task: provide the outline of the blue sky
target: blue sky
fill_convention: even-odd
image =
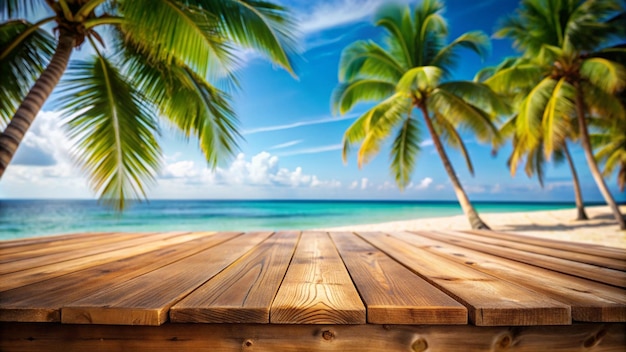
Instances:
[[[403,193],[397,189],[389,171],[389,147],[385,145],[377,157],[359,169],[353,154],[345,165],[341,158],[342,133],[367,106],[362,104],[343,116],[333,115],[330,106],[330,97],[338,82],[338,62],[342,49],[356,40],[371,39],[380,42],[383,32],[371,24],[373,12],[386,0],[282,0],[282,4],[292,9],[299,25],[300,52],[295,61],[297,79],[255,54],[242,52],[243,64],[238,73],[242,88],[234,94],[234,106],[240,120],[240,129],[245,139],[240,145],[240,154],[214,170],[207,169],[206,164],[194,141],[185,142],[178,134],[164,126],[161,139],[164,155],[162,170],[148,192],[149,198],[194,199],[352,199],[454,200],[455,196],[447,176],[428,136],[424,134],[422,148],[410,186]],[[0,198],[94,198],[95,194],[88,188],[87,180],[71,159],[71,146],[64,135],[58,114],[49,102],[44,108],[0,183]],[[490,146],[478,143],[472,135],[464,135],[476,171],[473,178],[457,151],[449,150],[449,155],[471,200],[520,201],[574,201],[571,179],[567,165],[551,166],[547,170],[545,186],[541,188],[535,178],[529,179],[523,172],[511,178],[506,163],[511,147],[505,146],[494,158]],[[491,35],[500,17],[513,12],[519,2],[511,0],[491,0],[472,2],[457,0],[447,0],[445,16],[449,22],[451,39],[469,30],[482,30]],[[502,58],[515,54],[509,41],[493,39],[491,55],[483,62],[472,53],[464,51],[453,79],[470,79],[483,66],[497,64]],[[573,147],[572,151],[579,172],[586,201],[603,201],[586,166],[581,148]],[[618,201],[626,201],[626,194],[618,192],[614,175],[607,181]],[[413,5],[417,1],[403,1]]]

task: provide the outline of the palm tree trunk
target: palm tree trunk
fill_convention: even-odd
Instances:
[[[584,204],[580,187],[579,179],[570,153],[566,141],[565,141],[563,145],[563,151],[571,170],[574,185],[575,199],[577,211],[577,220],[588,220],[588,217],[585,211]]]
[[[490,229],[481,219],[471,203],[464,190],[448,157],[429,117],[427,108],[422,106],[420,108],[436,149],[439,155],[445,169],[451,181],[458,200],[473,229]]]
[[[626,230],[626,222],[620,211],[605,182],[594,158],[590,141],[589,134],[585,118],[585,109],[582,89],[579,82],[575,81],[574,84],[576,91],[576,103],[577,115],[581,137],[581,144],[589,167],[592,175],[600,191],[613,213],[618,223],[621,230]]]
[[[49,64],[39,77],[18,108],[10,122],[0,136],[0,180],[11,161],[26,133],[32,124],[35,118],[49,96],[58,83],[66,68],[75,43],[74,36],[61,29],[58,43],[54,54]]]

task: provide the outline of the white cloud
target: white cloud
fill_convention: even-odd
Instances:
[[[261,127],[244,130],[242,133],[243,135],[247,135],[259,133],[264,132],[276,131],[295,128],[304,126],[329,123],[336,122],[344,120],[353,119],[359,115],[353,114],[348,114],[348,115],[337,117],[325,117],[313,120],[303,121],[296,122],[288,124],[278,125]]]
[[[368,179],[366,178],[362,178],[360,184],[361,186],[359,187],[363,190],[367,189],[370,184]]]
[[[166,164],[160,176],[161,180],[176,179],[178,184],[214,186],[218,185],[235,186],[249,186],[260,187],[264,186],[293,187],[322,187],[337,188],[342,184],[335,180],[321,180],[315,175],[309,175],[304,173],[301,167],[297,167],[293,170],[279,167],[279,157],[263,151],[249,159],[241,152],[227,168],[217,168],[213,170],[209,170],[188,160],[174,162]]]
[[[434,145],[434,143],[432,139],[428,139],[426,140],[425,140],[420,143],[420,147],[423,147],[430,146]]]
[[[13,161],[7,169],[0,184],[0,196],[7,197],[19,197],[38,198],[42,197],[79,198],[92,197],[93,193],[88,190],[86,178],[82,175],[80,169],[76,167],[70,156],[72,146],[63,129],[61,115],[57,112],[40,111],[17,151]]]
[[[331,28],[364,20],[368,20],[377,9],[382,5],[389,2],[388,0],[337,0],[335,1],[319,1],[305,13],[298,16],[300,25],[299,29],[305,34],[316,32]],[[407,0],[395,2],[410,2]]]
[[[427,178],[422,179],[419,184],[415,185],[415,187],[414,188],[418,190],[424,190],[426,189],[432,184],[433,180],[433,179],[429,177],[425,177]]]
[[[393,183],[389,181],[385,181],[382,185],[378,186],[377,190],[382,190],[384,191],[389,190],[396,189],[396,187]]]
[[[335,144],[333,145],[329,145],[310,148],[305,149],[301,149],[289,152],[280,153],[279,155],[282,156],[290,156],[306,154],[316,154],[318,153],[331,151],[340,150],[343,148],[343,144]]]
[[[291,141],[279,144],[273,146],[268,148],[269,150],[282,149],[290,147],[301,143],[304,140],[295,140]]]

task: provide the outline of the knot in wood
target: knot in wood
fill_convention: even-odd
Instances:
[[[587,339],[584,341],[583,346],[586,348],[591,348],[596,346],[602,339],[606,334],[606,330],[600,330],[599,332],[591,336]]]
[[[322,332],[322,338],[329,341],[335,338],[335,335],[333,331],[329,330],[326,330]]]
[[[507,334],[500,337],[496,344],[496,346],[500,349],[504,349],[509,348],[512,344],[513,339],[512,338],[511,336]]]
[[[411,347],[414,352],[422,352],[428,349],[428,345],[427,341],[423,338],[419,338],[413,343]]]
[[[248,339],[246,341],[245,339],[244,346],[247,347],[251,347],[253,344],[252,340]]]

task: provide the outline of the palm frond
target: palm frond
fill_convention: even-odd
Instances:
[[[372,108],[366,113],[368,117],[364,120],[361,126],[365,131],[357,156],[357,160],[359,167],[369,162],[371,158],[379,152],[382,143],[391,133],[396,125],[398,125],[409,112],[411,108],[410,100],[397,93]]]
[[[0,24],[0,69],[0,103],[0,127],[4,128],[36,80],[43,71],[51,58],[54,50],[54,39],[44,30],[36,30],[18,43],[15,42],[20,35],[34,26],[28,22],[15,20]]]
[[[438,66],[450,70],[456,63],[455,57],[457,53],[458,48],[464,48],[474,52],[484,59],[488,55],[490,48],[490,41],[488,36],[482,31],[474,31],[465,33],[460,36],[439,51],[429,64],[434,66]]]
[[[50,11],[43,0],[4,0],[0,2],[0,22],[4,21],[10,18],[27,18],[33,14],[39,14],[44,10]]]
[[[437,126],[438,130],[440,130],[439,137],[447,142],[447,146],[448,145],[458,150],[460,150],[464,158],[469,171],[472,176],[474,176],[474,168],[468,151],[465,145],[465,143],[456,129],[450,122],[449,120],[440,114],[435,114],[435,116],[433,119],[433,124]]]
[[[234,66],[236,60],[232,52],[232,45],[221,35],[218,20],[215,16],[204,9],[183,4],[175,0],[134,0],[120,2],[119,12],[126,19],[121,28],[125,42],[131,43],[133,48],[157,61],[173,64],[177,61],[181,61],[203,77],[219,78],[227,74]]]
[[[173,67],[172,72],[181,85],[169,95],[168,99],[160,107],[164,115],[187,136],[191,135],[197,138],[201,149],[207,161],[211,167],[216,167],[221,162],[235,155],[238,149],[238,141],[242,138],[237,130],[238,122],[234,112],[230,106],[230,97],[224,92],[209,84],[187,67]]]
[[[392,95],[395,91],[395,85],[389,82],[373,79],[359,79],[348,83],[340,84],[335,90],[332,97],[333,105],[333,110],[337,111],[341,114],[343,114],[350,110],[353,106],[360,102],[379,100],[384,99]]]
[[[222,1],[206,0],[181,0],[187,5],[192,5],[202,8],[220,20],[218,22],[220,34],[236,44],[245,48],[251,48],[265,55],[273,61],[294,75],[290,55],[296,51],[295,35],[296,31],[295,24],[289,12],[285,7],[265,1],[251,0],[226,0]]]
[[[539,141],[541,134],[541,123],[545,109],[554,89],[556,82],[549,77],[542,80],[526,97],[520,105],[518,114],[516,120],[516,136],[525,136],[524,140],[529,144],[524,149],[530,149]]]
[[[581,76],[599,88],[609,93],[614,93],[625,88],[626,86],[626,68],[621,64],[602,58],[595,57],[584,60],[581,66],[580,71]]]
[[[623,120],[626,115],[626,108],[625,106],[616,95],[607,92],[588,82],[583,81],[581,84],[585,105],[590,115],[609,121],[618,121]]]
[[[126,74],[132,81],[157,108],[162,116],[168,121],[188,139],[192,138],[196,139],[209,165],[213,167],[233,156],[238,149],[238,141],[242,138],[236,129],[238,123],[234,112],[230,106],[230,97],[224,92],[213,86],[182,63],[178,62],[174,65],[153,62],[139,53],[127,56],[124,66],[126,70]]]
[[[403,30],[403,20],[408,9],[397,4],[387,4],[378,10],[375,16],[375,24],[384,28],[389,33],[388,44],[393,44],[393,55],[402,67],[412,67],[416,64],[414,60],[415,58],[415,47],[412,45],[414,37],[413,30],[407,32]]]
[[[393,141],[390,153],[391,164],[391,171],[401,191],[409,184],[412,173],[415,167],[415,161],[420,150],[419,127],[417,121],[411,118],[406,118]]]
[[[554,150],[558,150],[564,143],[570,132],[570,121],[569,117],[575,115],[575,105],[573,101],[575,94],[574,87],[564,79],[560,79],[556,84],[548,101],[545,107],[542,122],[543,147],[545,156],[549,160]]]
[[[440,88],[436,88],[432,93],[428,101],[430,110],[439,114],[448,119],[453,126],[462,126],[467,128],[473,132],[480,141],[491,141],[499,137],[498,130],[493,121],[493,117],[486,112],[464,100],[460,97],[450,92]]]
[[[398,61],[377,44],[373,42],[357,41],[343,50],[340,61],[339,76],[339,81],[344,82],[359,78],[371,77],[386,78],[397,80],[401,77],[405,70]]]
[[[64,108],[64,115],[69,116],[68,125],[69,137],[73,142],[76,159],[90,179],[91,186],[99,195],[101,200],[119,209],[126,208],[129,199],[140,199],[145,197],[145,183],[153,180],[160,162],[160,148],[155,137],[157,126],[154,115],[140,94],[126,81],[107,59],[95,55],[89,61],[75,62],[68,68],[67,78],[62,82],[60,103]]]
[[[542,76],[544,71],[540,66],[532,64],[523,64],[500,70],[483,82],[498,93],[508,93],[512,91],[527,90],[531,89]]]
[[[502,96],[495,93],[490,87],[485,84],[469,81],[454,81],[440,84],[439,88],[447,91],[459,97],[495,117],[502,115],[507,115],[511,113],[509,105],[505,101]]]
[[[397,91],[409,95],[417,91],[424,91],[436,87],[440,80],[444,72],[439,68],[435,66],[418,66],[407,71],[398,82],[396,87]]]

